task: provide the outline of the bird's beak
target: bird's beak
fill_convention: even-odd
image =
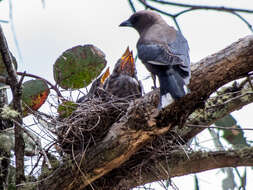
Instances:
[[[118,26],[122,27],[125,26],[129,27],[133,27],[133,26],[130,20],[127,20],[123,22]]]
[[[130,54],[130,51],[128,46],[126,50],[124,53],[121,58],[123,60],[127,58]]]
[[[108,67],[104,74],[102,76],[100,80],[100,81],[103,86],[106,80],[110,75],[110,72],[109,67]]]
[[[121,65],[121,70],[127,73],[132,76],[134,75],[135,71],[135,67],[133,55],[132,50],[130,53],[129,48],[130,47],[128,47],[123,55],[122,54],[121,60],[120,67]]]

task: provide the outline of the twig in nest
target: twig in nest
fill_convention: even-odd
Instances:
[[[62,148],[64,152],[71,154],[72,148],[76,151],[81,151],[83,147],[89,147],[94,145],[105,137],[110,128],[112,124],[118,120],[125,112],[129,104],[129,101],[125,99],[119,99],[113,96],[108,95],[103,98],[96,98],[90,99],[84,102],[79,104],[79,106],[69,117],[65,118],[59,118],[58,123],[57,134],[59,143]]]

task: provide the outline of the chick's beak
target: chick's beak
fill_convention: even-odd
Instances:
[[[109,67],[108,67],[104,74],[102,76],[100,80],[100,82],[103,86],[106,80],[110,75],[110,72]]]
[[[121,58],[120,62],[121,60],[120,66],[122,71],[131,76],[133,76],[135,72],[135,67],[133,55],[132,50],[130,53],[129,48],[129,47],[128,47],[125,52]]]

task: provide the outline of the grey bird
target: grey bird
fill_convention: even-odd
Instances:
[[[106,92],[115,96],[119,98],[124,98],[129,100],[141,97],[142,93],[142,86],[136,75],[136,70],[133,56],[132,52],[129,51],[128,47],[125,52],[122,56],[117,62],[114,67],[114,69],[112,73],[106,80],[103,88]]]
[[[140,36],[137,45],[138,56],[149,71],[154,75],[158,76],[160,84],[160,102],[158,108],[164,108],[175,100],[179,99],[189,93],[187,86],[189,83],[191,75],[190,66],[189,49],[187,40],[184,37],[181,32],[177,31],[172,27],[168,25],[160,15],[152,11],[144,10],[135,13],[127,20],[121,23],[119,26],[125,26],[132,27],[137,30]]]

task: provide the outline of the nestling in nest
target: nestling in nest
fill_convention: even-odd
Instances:
[[[110,75],[108,70],[94,82],[87,96],[78,100],[79,104],[78,108],[70,116],[59,120],[58,135],[59,144],[64,152],[69,154],[81,152],[85,151],[89,147],[102,140],[106,135],[110,127],[114,123],[124,115],[128,107],[130,101],[142,96],[142,88],[140,83],[137,78],[135,65],[132,52],[127,49],[121,58],[116,63],[112,74]]]

